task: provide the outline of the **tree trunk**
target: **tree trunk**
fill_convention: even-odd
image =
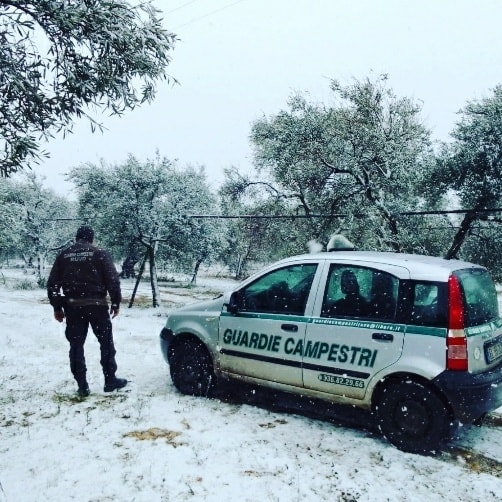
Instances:
[[[42,280],[43,276],[44,266],[44,259],[43,255],[39,252],[37,252],[37,265],[36,270],[37,282],[40,284]]]
[[[399,242],[398,233],[399,235],[398,223],[395,217],[388,209],[382,201],[377,197],[373,196],[371,189],[367,189],[365,193],[367,198],[376,208],[385,222],[386,222],[391,235],[390,239],[384,236],[386,243],[396,252],[401,252],[401,247]]]
[[[468,233],[471,228],[472,224],[478,219],[478,215],[475,209],[471,211],[466,213],[462,222],[459,229],[454,237],[452,244],[445,256],[446,259],[456,259],[459,251],[466,238]]]
[[[487,203],[489,202],[489,198],[486,196],[481,196],[472,210],[466,213],[458,231],[455,236],[452,244],[445,256],[446,259],[453,259],[457,258],[458,253],[466,238],[474,222],[480,219],[484,219],[485,215],[477,212],[483,208],[486,208]]]
[[[129,309],[133,306],[136,293],[141,279],[143,274],[147,258],[148,258],[148,251],[146,251],[142,261],[141,264],[136,280],[135,284],[128,307]]]
[[[160,297],[158,283],[156,261],[155,257],[158,246],[157,240],[148,250],[149,255],[150,271],[150,278],[152,293],[152,306],[155,308],[160,306],[159,299]]]
[[[27,268],[31,267],[32,265],[32,258],[29,256],[22,253],[22,257],[24,262],[24,267]]]
[[[239,280],[241,277],[243,266],[243,258],[239,253],[238,258],[238,262],[236,266],[235,274],[235,278]]]
[[[191,284],[196,284],[196,280],[199,268],[200,268],[200,266],[204,260],[206,258],[200,258],[196,261],[193,274],[191,281]]]

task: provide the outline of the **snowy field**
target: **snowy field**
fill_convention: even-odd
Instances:
[[[140,291],[141,307],[122,308],[120,316],[113,320],[119,375],[131,381],[124,390],[111,394],[104,394],[98,345],[91,332],[86,345],[88,377],[92,395],[82,401],[75,396],[76,387],[69,369],[64,327],[54,320],[43,290],[19,290],[19,282],[24,277],[11,278],[6,270],[0,269],[0,468],[0,502],[65,501],[93,502],[114,501],[170,502],[187,501],[241,502],[345,501],[499,501],[502,497],[502,409],[497,410],[482,427],[464,427],[448,450],[433,456],[412,455],[393,448],[374,429],[370,417],[354,412],[353,421],[347,421],[347,409],[332,409],[327,419],[318,417],[319,404],[246,387],[222,389],[218,398],[207,399],[182,396],[174,389],[159,349],[159,335],[166,315],[172,307],[210,296],[229,287],[229,281],[199,280],[198,288],[161,287],[162,307],[155,309],[144,306],[149,290],[145,283]],[[122,281],[126,298],[134,285],[131,279]]]

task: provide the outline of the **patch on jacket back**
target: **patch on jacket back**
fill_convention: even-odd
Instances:
[[[79,262],[88,260],[90,258],[94,255],[94,251],[72,251],[74,252],[69,252],[64,254],[64,259],[67,259],[72,262]]]

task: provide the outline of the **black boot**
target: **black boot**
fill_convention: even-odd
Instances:
[[[105,382],[104,391],[105,392],[111,392],[115,390],[120,389],[126,386],[128,382],[127,381],[126,379],[119,378],[115,378]]]
[[[83,382],[78,384],[78,388],[77,393],[79,397],[84,398],[90,395],[90,390],[87,382],[85,381]]]

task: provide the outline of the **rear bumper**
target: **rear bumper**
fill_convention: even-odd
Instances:
[[[161,351],[165,361],[169,364],[169,353],[168,355],[170,345],[174,337],[173,332],[169,329],[167,328],[163,328],[160,334],[160,343]]]
[[[474,374],[466,372],[445,371],[433,380],[434,383],[447,398],[452,407],[455,418],[461,422],[466,424],[470,424],[485,414],[494,410],[502,406],[502,363],[489,371],[478,374]]]

